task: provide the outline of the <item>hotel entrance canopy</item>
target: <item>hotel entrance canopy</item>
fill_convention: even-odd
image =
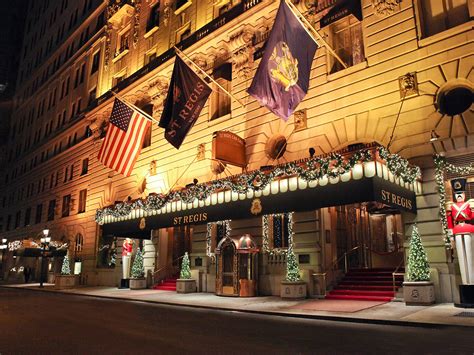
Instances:
[[[416,213],[416,193],[421,193],[420,171],[417,167],[409,166],[407,162],[397,156],[389,154],[383,147],[372,144],[351,152],[347,150],[270,167],[202,184],[194,185],[183,190],[171,192],[167,195],[151,195],[144,199],[119,204],[96,211],[96,222],[102,225],[103,235],[113,235],[119,237],[150,238],[152,230],[161,228],[192,224],[202,224],[215,221],[246,218],[268,214],[314,210],[319,208],[349,204],[375,201],[395,209]]]

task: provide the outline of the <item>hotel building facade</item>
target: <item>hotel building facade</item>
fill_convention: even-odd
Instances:
[[[135,248],[143,246],[149,287],[175,274],[181,257],[187,250],[199,291],[238,296],[244,279],[254,282],[255,295],[279,295],[286,264],[285,249],[292,243],[311,297],[337,284],[347,268],[403,270],[411,227],[416,223],[429,259],[437,302],[456,302],[460,275],[456,259],[445,246],[439,214],[439,198],[432,155],[442,153],[450,163],[462,166],[474,162],[474,122],[472,108],[473,4],[466,0],[371,0],[298,2],[294,4],[347,65],[346,69],[321,45],[313,59],[308,93],[287,123],[274,115],[247,93],[271,29],[279,2],[264,0],[164,0],[56,1],[42,0],[30,1],[10,131],[3,154],[0,178],[0,238],[6,238],[9,247],[2,255],[2,276],[10,281],[21,280],[21,266],[31,266],[38,280],[40,260],[24,251],[36,247],[42,230],[47,226],[55,248],[67,248],[76,268],[80,285],[119,285],[122,276],[121,245],[125,237],[133,238]],[[178,151],[164,139],[164,130],[153,123],[131,175],[127,178],[103,166],[97,159],[112,108],[115,93],[159,120],[168,90],[176,46],[234,96],[229,97],[215,87],[195,124]],[[327,176],[308,182],[299,174],[277,175],[278,169],[289,165],[306,166],[311,156],[327,159],[336,151],[348,158],[368,149],[373,155],[332,178]],[[393,175],[377,149],[383,146],[421,168],[421,177],[410,182]],[[244,167],[217,159],[215,153],[226,137],[240,137],[246,162]],[[182,196],[154,208],[146,208],[138,202],[172,192]],[[226,181],[254,187],[242,194],[217,182]],[[53,257],[48,268],[51,279],[60,269],[60,257]],[[198,186],[212,186],[216,189],[200,200]],[[245,249],[257,250],[255,258],[244,253]],[[265,177],[274,176],[267,186]],[[182,198],[188,190],[192,198]]]

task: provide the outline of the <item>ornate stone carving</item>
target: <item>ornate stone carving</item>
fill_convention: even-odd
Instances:
[[[413,72],[412,73],[408,73],[398,78],[399,83],[400,95],[401,98],[416,95],[418,95],[418,87],[416,74],[417,73]]]
[[[139,40],[139,28],[140,22],[141,4],[141,0],[135,0],[135,11],[134,16],[133,35],[133,47],[136,48]]]
[[[306,109],[302,109],[304,110],[299,110],[294,112],[294,119],[295,131],[301,130],[307,128],[307,120]]]
[[[253,62],[253,56],[254,50],[252,45],[252,39],[254,35],[253,30],[247,27],[232,34],[229,37],[228,45],[227,46],[230,53],[232,53],[231,58],[234,68],[238,76],[244,78],[248,78],[251,70],[251,66]]]
[[[380,17],[383,17],[388,16],[394,13],[399,10],[400,10],[400,4],[402,0],[372,0],[372,6],[376,15]]]

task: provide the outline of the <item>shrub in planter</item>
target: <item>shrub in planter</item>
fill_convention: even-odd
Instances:
[[[294,253],[292,244],[291,242],[287,252],[287,265],[286,278],[281,282],[280,289],[280,294],[281,298],[288,299],[302,299],[306,298],[307,293],[307,289],[306,284],[300,277],[300,271],[299,266]]]
[[[183,257],[182,264],[180,273],[180,277],[176,283],[176,289],[178,293],[189,293],[196,292],[196,280],[191,278],[190,262],[189,257],[187,251]]]
[[[404,299],[407,305],[429,305],[435,303],[434,290],[434,286],[432,282],[430,282],[430,271],[426,253],[422,244],[419,232],[417,226],[414,225],[410,242],[410,246],[408,254],[407,279],[403,284]]]
[[[132,267],[131,274],[130,285],[130,289],[142,289],[146,288],[146,283],[144,265],[143,254],[140,248],[138,248],[135,257]]]
[[[55,288],[58,289],[74,288],[76,281],[75,283],[76,278],[75,275],[71,275],[71,271],[69,259],[69,255],[67,254],[66,254],[63,260],[61,271],[60,275],[56,275],[55,280]]]

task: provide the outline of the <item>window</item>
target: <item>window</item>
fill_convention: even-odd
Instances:
[[[159,2],[154,6],[152,7],[150,12],[150,16],[147,23],[146,32],[148,32],[154,28],[157,27],[159,27],[159,16],[160,8],[160,4]]]
[[[69,177],[68,170],[69,172],[69,167],[67,167],[69,166],[65,167],[64,179],[63,181],[64,183],[68,181],[68,175]]]
[[[289,213],[284,213],[282,214],[278,214],[265,216],[268,226],[267,232],[268,238],[268,244],[270,248],[287,248],[289,245],[289,238],[290,218]]]
[[[422,38],[425,38],[441,32],[469,21],[470,18],[467,0],[417,0],[420,16]]]
[[[61,215],[62,217],[66,217],[70,215],[71,203],[71,196],[70,194],[68,195],[63,196],[62,210]]]
[[[214,84],[213,90],[211,94],[210,105],[210,120],[213,120],[223,116],[231,113],[231,102],[230,97],[226,94]],[[225,63],[214,70],[213,76],[215,81],[219,83],[223,88],[230,92],[231,90],[232,71],[232,67],[231,63]]]
[[[96,98],[96,93],[97,89],[95,86],[89,93],[88,106],[92,105],[94,102]]]
[[[87,174],[88,172],[88,166],[89,160],[90,159],[86,158],[82,160],[82,163],[81,176]]]
[[[77,254],[78,253],[82,252],[83,248],[83,236],[79,233],[78,233],[75,238],[75,243],[74,250]]]
[[[6,231],[9,231],[11,226],[11,222],[12,216],[10,215],[9,214],[7,218]]]
[[[210,247],[210,251],[213,252],[218,245],[221,240],[226,237],[229,232],[230,232],[230,228],[229,221],[220,221],[216,222],[210,223],[208,225],[208,231],[210,227],[210,232],[211,236],[210,241],[208,240],[208,243],[210,242],[210,245],[208,244],[208,248]]]
[[[49,201],[48,209],[48,213],[47,220],[50,221],[54,220],[56,204],[56,200],[54,199]]]
[[[79,196],[79,200],[78,213],[84,213],[86,209],[87,190],[88,189],[82,189],[84,190],[80,190]]]
[[[192,4],[191,0],[177,0],[176,3],[175,11],[175,15],[177,15],[185,10]]]
[[[118,47],[116,50],[115,57],[116,57],[126,50],[130,49],[129,48],[129,40],[130,30],[128,30],[119,35],[119,39],[117,43],[118,43]]]
[[[35,222],[36,224],[41,223],[42,219],[42,209],[43,205],[42,204],[38,204],[36,207]]]
[[[96,72],[97,72],[99,68],[100,58],[100,50],[93,55],[93,57],[91,69],[91,75]]]
[[[82,64],[80,68],[80,77],[79,84],[82,84],[84,82],[85,74],[85,63],[82,63]]]
[[[350,15],[334,23],[329,26],[329,40],[334,50],[345,63],[349,67],[363,62],[365,59],[362,29],[361,23],[358,19],[351,15]],[[340,62],[332,56],[329,56],[330,73],[334,73],[344,69],[344,68]]]
[[[20,226],[21,220],[21,211],[19,211],[16,213],[15,224],[15,228],[18,228]]]
[[[98,248],[97,255],[97,268],[115,268],[116,263],[117,245],[117,241],[115,237],[109,236],[102,236],[102,234],[99,238]]]
[[[31,214],[31,207],[30,207],[26,209],[25,213],[25,217],[24,226],[28,226],[30,224]]]
[[[152,129],[152,125],[150,125],[147,130],[144,136],[142,147],[143,148],[149,147],[151,144]],[[143,107],[142,108],[143,111],[153,117],[153,104],[149,103],[151,104],[148,104]]]

